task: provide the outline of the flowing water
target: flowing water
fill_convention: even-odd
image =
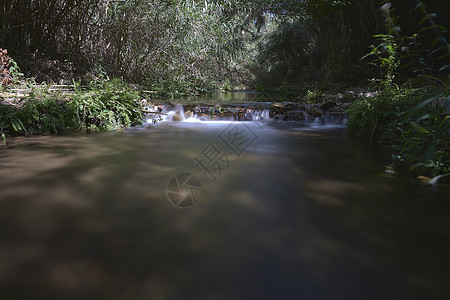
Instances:
[[[384,165],[391,163],[390,153],[348,135],[344,126],[312,124],[308,125],[291,122],[221,122],[164,123],[102,134],[16,138],[0,149],[0,288],[2,299],[447,299],[450,292],[450,203],[446,189],[412,184],[407,178],[384,172]]]

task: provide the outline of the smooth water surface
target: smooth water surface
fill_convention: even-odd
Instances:
[[[450,292],[450,202],[445,190],[414,184],[405,179],[384,172],[384,165],[390,163],[390,154],[348,136],[345,127],[304,127],[289,123],[265,123],[195,122],[170,124],[111,133],[75,136],[17,138],[0,150],[0,290],[2,299],[447,299]],[[193,174],[201,182],[203,193],[199,202],[191,208],[178,208],[168,200],[167,189],[170,178],[179,173]],[[215,180],[193,160],[213,156],[212,145],[229,163],[219,172],[211,166]],[[245,130],[247,135],[236,139],[229,145],[234,133]],[[238,155],[230,149],[234,146],[240,147]]]

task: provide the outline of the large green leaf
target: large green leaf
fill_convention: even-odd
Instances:
[[[416,114],[419,112],[425,107],[430,104],[437,99],[437,96],[434,96],[430,98],[421,102],[406,112],[406,114],[402,117],[402,121],[404,122],[410,119]]]
[[[415,122],[411,121],[410,124],[414,127],[417,132],[426,134],[430,134],[430,131]]]

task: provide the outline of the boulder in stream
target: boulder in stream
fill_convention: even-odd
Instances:
[[[173,115],[172,119],[174,122],[178,122],[183,121],[183,117],[179,114],[177,114],[177,113]]]
[[[187,110],[186,112],[185,110],[184,116],[185,114],[185,118],[189,118],[193,117],[193,114],[191,110]]]
[[[322,110],[328,110],[334,106],[338,104],[335,101],[329,100],[323,103],[319,106]]]

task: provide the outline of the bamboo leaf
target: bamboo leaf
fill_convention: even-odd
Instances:
[[[432,51],[428,54],[430,56],[442,50],[443,49],[439,48],[437,49],[436,49]]]
[[[425,107],[430,104],[438,98],[436,97],[432,97],[428,99],[421,102],[414,107],[412,108],[404,115],[403,120],[404,121],[408,120],[409,119]]]
[[[447,53],[437,58],[437,60],[440,60],[445,58],[449,56],[449,54]]]
[[[418,124],[414,122],[410,122],[411,125],[415,128],[417,132],[426,134],[430,134],[430,132],[425,128]]]
[[[441,25],[437,25],[438,28],[442,34],[449,32],[448,31],[446,27]]]
[[[419,122],[430,118],[432,115],[428,113],[429,114],[425,114],[416,119],[416,122]]]
[[[419,25],[422,25],[425,21],[429,19],[429,18],[430,17],[426,16],[424,17],[420,20]]]
[[[419,2],[416,6],[415,9],[421,8],[424,4],[423,2]]]

